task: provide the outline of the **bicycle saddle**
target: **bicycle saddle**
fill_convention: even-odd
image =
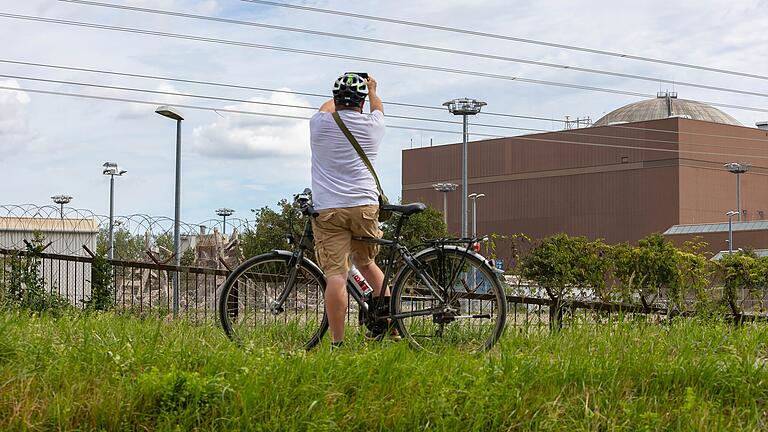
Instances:
[[[424,211],[426,209],[426,205],[419,202],[401,205],[397,205],[391,204],[381,206],[381,210],[387,210],[403,214],[403,215],[408,216]]]

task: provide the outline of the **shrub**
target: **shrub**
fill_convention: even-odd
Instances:
[[[57,293],[53,292],[53,288],[46,290],[44,278],[41,274],[40,254],[45,250],[43,234],[35,233],[31,242],[26,242],[26,253],[12,255],[9,260],[10,267],[5,272],[4,278],[6,282],[3,288],[3,303],[7,307],[38,312],[48,311],[58,315],[70,306],[67,300]]]
[[[91,298],[83,302],[88,310],[95,310],[104,311],[114,309],[113,267],[103,254],[97,254],[93,260],[91,270]]]
[[[724,289],[724,297],[733,314],[738,316],[743,313],[738,300],[738,291],[743,289],[759,299],[763,298],[768,288],[768,257],[759,258],[752,252],[739,252],[724,255],[717,264],[717,270]],[[762,301],[759,308],[763,311],[764,306]]]

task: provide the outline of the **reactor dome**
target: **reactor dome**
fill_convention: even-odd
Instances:
[[[657,94],[657,98],[638,102],[626,105],[607,114],[595,122],[592,126],[599,126],[662,119],[672,117],[679,117],[731,125],[743,126],[738,120],[718,109],[704,103],[677,98],[677,93],[671,92],[662,92]]]

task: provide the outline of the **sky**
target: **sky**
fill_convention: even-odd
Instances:
[[[64,193],[75,197],[70,205],[106,215],[109,210],[109,178],[100,174],[105,161],[117,162],[128,174],[116,180],[115,214],[174,215],[175,122],[153,113],[158,104],[214,107],[223,111],[180,108],[185,118],[182,124],[182,220],[192,223],[213,218],[215,208],[234,208],[236,217],[253,219],[250,209],[271,206],[310,185],[309,128],[306,120],[238,114],[226,111],[251,111],[309,118],[313,110],[260,104],[256,102],[318,107],[326,98],[287,93],[177,82],[173,78],[329,96],[334,78],[346,71],[365,71],[376,77],[383,100],[437,107],[451,98],[470,97],[486,101],[485,111],[560,119],[590,116],[594,120],[616,108],[643,98],[508,80],[231,45],[0,17],[0,170],[0,204],[51,204],[50,196]],[[768,1],[597,1],[539,2],[504,0],[345,1],[333,0],[282,0],[282,2],[481,31],[758,74],[768,71]],[[653,94],[665,90],[676,90],[680,98],[767,108],[764,97],[739,94],[393,46],[51,0],[0,0],[0,13],[59,19],[380,59]],[[109,3],[397,41],[767,93],[768,81],[508,41],[231,0],[97,0]],[[376,166],[388,197],[401,195],[401,152],[407,148],[460,142],[461,125],[389,118],[388,125],[444,130],[450,133],[388,128]],[[66,81],[233,99],[241,102],[194,98],[28,80],[21,77]],[[385,114],[450,121],[458,120],[445,111],[385,105]],[[479,115],[474,121],[548,130],[562,128],[561,123]],[[12,64],[9,60],[155,76],[163,79],[130,77]],[[768,119],[768,112],[721,108],[748,127]],[[31,89],[145,101],[140,103],[88,99],[23,91]],[[520,131],[474,127],[470,132],[509,136]]]

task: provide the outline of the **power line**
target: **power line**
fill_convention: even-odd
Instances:
[[[584,146],[607,148],[615,148],[625,150],[637,150],[681,154],[695,154],[713,156],[722,156],[730,158],[759,159],[768,159],[768,156],[745,155],[687,150],[650,148],[646,147],[596,143],[549,139],[526,136],[506,137],[480,133],[472,133],[473,136],[518,140],[560,144],[568,144]],[[26,92],[91,99],[152,105],[156,106],[166,104],[163,102],[140,100],[124,98],[100,96],[35,89],[23,89],[12,87],[0,86],[0,90],[5,90],[19,92]],[[174,107],[239,114],[283,118],[299,120],[309,120],[309,117],[248,111],[231,109],[182,104],[174,104]],[[455,134],[461,134],[462,132],[433,129],[408,127],[396,125],[388,125],[389,128]]]
[[[155,94],[160,95],[186,97],[219,101],[272,106],[286,108],[303,109],[316,111],[318,107],[301,105],[256,101],[243,99],[175,92],[99,84],[31,77],[18,75],[0,74],[0,77],[49,83],[80,86],[95,88]],[[678,141],[628,137],[608,137],[602,134],[577,132],[573,130],[568,130],[568,135],[572,135],[605,138],[617,138],[630,141],[652,142],[668,144],[678,144]],[[524,131],[538,133],[567,133],[563,131],[552,131],[541,129],[516,127],[501,125],[478,123],[472,122],[472,126],[479,127]],[[387,114],[388,118],[449,124],[463,124],[459,121],[444,120],[420,117]],[[736,150],[752,150],[748,148],[731,146],[707,145],[712,147]],[[758,140],[762,142],[767,140]]]
[[[401,25],[483,37],[537,45],[569,50],[622,58],[699,70],[759,79],[768,80],[768,76],[686,63],[629,54],[612,51],[577,46],[498,34],[432,24],[375,16],[314,7],[263,0],[240,0],[247,2],[320,13],[336,15]]]
[[[328,98],[327,95],[315,93],[301,92],[286,90],[215,82],[169,77],[86,68],[39,63],[0,59],[0,63],[75,71],[155,80],[187,83],[227,88],[291,94],[315,97]],[[644,128],[625,125],[607,125],[602,127],[650,132],[669,133],[722,138],[746,141],[755,141],[764,142],[764,139],[692,132],[688,131],[673,131],[662,129]],[[566,120],[502,113],[484,112],[483,116],[493,116],[563,122],[568,122]],[[442,107],[387,101],[386,104],[398,106],[420,108],[445,111]],[[505,126],[476,124],[476,126],[494,127],[524,130],[535,132],[553,132],[548,130],[527,128],[516,128]],[[244,101],[240,99],[234,99],[221,98],[221,99],[236,102]],[[18,77],[22,79],[33,79],[26,77]],[[182,96],[186,94],[172,94]],[[666,143],[675,141],[662,141]]]
[[[115,97],[100,96],[45,90],[0,86],[0,90],[5,90],[19,92],[25,92],[90,99],[141,104],[148,105],[163,105],[168,103],[162,102],[141,100]],[[268,113],[222,108],[183,104],[173,104],[174,107],[208,111],[261,116],[282,118],[300,120],[309,120],[310,117],[295,116],[291,115]],[[430,132],[453,134],[462,134],[462,132],[424,128],[419,128],[396,125],[386,125],[390,128]],[[476,133],[472,133],[472,135],[494,138],[503,138],[503,136],[488,134]]]
[[[616,94],[647,98],[655,95],[636,92],[588,86],[577,84],[538,80],[500,74],[495,74],[477,71],[403,62],[320,51],[284,47],[223,39],[148,30],[83,22],[4,13],[0,13],[0,17],[65,25],[131,33],[165,37],[261,49],[324,57],[366,62],[456,74],[523,82]]]
[[[19,61],[0,58],[0,63],[56,69],[118,76],[185,83],[236,89],[269,92],[273,92],[323,98],[326,99],[331,95],[324,94],[275,89],[226,83],[159,76],[153,75],[129,73],[106,70],[48,64],[31,62]],[[503,113],[485,112],[484,110],[483,115],[535,120],[557,122],[567,122],[567,120],[533,116]],[[388,105],[417,108],[435,110],[446,112],[444,107],[388,101],[383,102]]]
[[[203,95],[147,89],[80,82],[74,81],[39,78],[18,75],[0,74],[0,77],[41,82],[97,88],[124,91],[146,93],[168,96],[176,96],[248,104],[264,105],[277,107],[312,110],[315,111],[319,108],[313,106],[308,106],[269,102],[207,95]],[[462,124],[462,121],[442,120],[428,118],[388,114],[387,117],[399,119],[442,123],[451,124]],[[493,128],[539,132],[549,132],[545,130],[529,128],[522,128],[502,125],[482,124],[474,124],[472,125]]]
[[[207,21],[248,26],[327,37],[351,40],[423,50],[517,63],[567,70],[625,78],[647,81],[657,83],[664,83],[716,91],[762,97],[768,97],[766,93],[674,80],[658,77],[654,77],[560,64],[475,52],[389,40],[313,30],[287,26],[283,26],[232,19],[163,10],[120,5],[83,0],[57,0],[61,2],[118,9],[146,13]]]
[[[541,80],[469,70],[435,66],[342,54],[275,46],[246,42],[148,30],[82,22],[4,13],[0,13],[0,17],[73,26],[164,37],[260,49],[323,57],[334,58],[425,70],[503,80],[514,81],[607,93],[625,95],[644,98],[651,98],[657,95],[569,83]],[[712,102],[701,101],[710,105],[759,112],[768,112],[768,109]]]

